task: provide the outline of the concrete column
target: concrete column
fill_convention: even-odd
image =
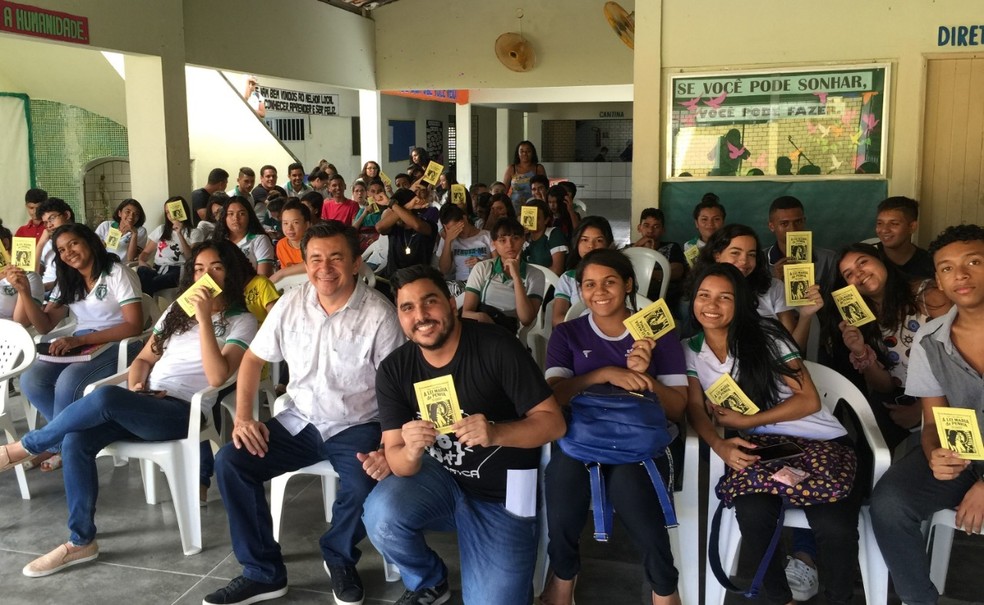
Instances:
[[[661,25],[663,0],[652,0],[637,3],[635,12],[634,85],[633,124],[632,217],[638,216],[647,205],[658,198],[660,184],[663,178],[664,168],[661,162],[663,113],[661,109],[661,78],[652,75],[661,73]]]
[[[360,167],[368,161],[376,161],[381,167],[384,160],[382,140],[382,124],[380,102],[381,95],[378,91],[368,90],[359,90],[359,102],[361,163]]]
[[[472,159],[472,107],[470,103],[455,104],[455,121],[457,142],[456,147],[456,179],[467,187],[473,183]]]
[[[125,55],[125,84],[128,140],[133,197],[143,203],[150,217],[160,213],[149,211],[171,195],[190,196],[192,189],[184,58],[169,56],[162,57]]]
[[[496,108],[496,172],[493,181],[501,179],[506,170],[511,162],[513,148],[512,147],[515,143],[510,144],[510,110],[505,108]]]

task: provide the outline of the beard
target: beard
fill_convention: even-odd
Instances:
[[[415,323],[412,331],[407,337],[424,350],[437,350],[444,346],[450,337],[455,327],[455,319],[454,315],[450,315],[448,319],[444,321],[432,320]],[[422,342],[417,335],[417,328],[431,323],[440,324],[442,329],[432,336],[433,342]]]

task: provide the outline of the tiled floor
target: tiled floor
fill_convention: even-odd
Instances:
[[[60,472],[44,474],[34,469],[27,474],[33,499],[22,501],[12,472],[0,476],[0,604],[68,603],[75,605],[130,603],[147,604],[198,604],[204,595],[223,586],[241,570],[232,554],[225,511],[214,487],[207,508],[202,509],[204,548],[200,554],[183,557],[172,507],[169,500],[155,506],[145,504],[137,463],[115,469],[110,459],[99,460],[100,494],[96,519],[102,553],[96,562],[79,566],[47,578],[31,579],[20,574],[22,566],[67,539],[65,498]],[[316,539],[326,530],[319,478],[297,477],[289,484],[287,511],[281,542],[289,570],[290,592],[280,603],[331,603],[330,584],[322,568]],[[603,545],[593,541],[588,530],[583,538],[582,569],[577,588],[577,602],[581,605],[615,605],[648,603],[648,593],[630,538],[617,522],[612,542]],[[980,572],[984,556],[984,538],[957,535],[952,554],[947,596],[940,603],[954,605],[984,602],[984,574]],[[402,583],[385,583],[380,556],[367,541],[359,568],[365,584],[367,605],[391,604],[403,593]],[[601,213],[612,221],[617,241],[628,242],[630,228],[628,200],[593,202],[588,199],[589,213]],[[434,533],[428,540],[443,557],[451,570],[452,604],[461,604],[455,535]],[[742,561],[738,575],[747,577],[756,562]],[[697,561],[677,562],[682,571],[694,570]],[[729,596],[728,605],[746,602],[741,597]],[[23,434],[25,422],[18,418],[17,427]],[[19,400],[13,407],[15,417],[19,411]],[[824,603],[819,596],[810,605]],[[854,601],[863,604],[863,595]]]

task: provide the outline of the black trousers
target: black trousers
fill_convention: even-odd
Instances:
[[[645,575],[653,590],[660,595],[670,595],[677,590],[678,573],[674,565],[670,544],[662,510],[649,475],[641,464],[603,465],[602,470],[606,489],[615,510],[628,531],[637,549],[641,554]],[[567,456],[555,443],[552,448],[551,459],[546,469],[545,484],[549,541],[548,553],[553,571],[558,578],[566,580],[574,578],[580,570],[579,543],[583,528],[588,519],[591,496],[589,473],[583,463]],[[669,480],[669,459],[665,456],[655,460],[664,481]]]

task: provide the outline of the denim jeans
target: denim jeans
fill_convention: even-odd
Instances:
[[[355,565],[362,554],[356,546],[366,535],[361,516],[366,497],[377,483],[364,472],[356,454],[378,450],[382,433],[377,422],[353,426],[324,441],[318,431],[310,424],[294,437],[275,418],[266,422],[269,432],[268,452],[262,458],[228,444],[219,450],[215,460],[216,480],[228,513],[233,549],[245,577],[262,583],[276,583],[286,579],[286,570],[279,544],[274,540],[271,515],[263,484],[274,477],[325,460],[329,461],[340,478],[340,486],[333,506],[331,527],[321,538],[319,543],[324,561],[329,565]]]
[[[122,440],[163,441],[179,439],[187,435],[189,403],[171,398],[158,398],[141,395],[117,386],[103,386],[71,405],[41,429],[27,433],[22,440],[23,447],[29,452],[37,454],[62,443],[63,473],[69,516],[68,521],[72,544],[86,545],[96,537],[96,527],[94,521],[95,507],[98,491],[98,479],[95,457],[98,452],[111,443]]]
[[[870,503],[874,533],[893,580],[896,592],[901,600],[908,605],[936,605],[939,595],[930,578],[930,568],[925,539],[921,530],[922,521],[927,520],[937,511],[958,506],[976,479],[970,467],[954,479],[945,481],[937,480],[930,469],[923,450],[919,447],[911,451],[892,465],[875,486]]]
[[[86,387],[91,383],[109,377],[116,373],[118,356],[118,344],[114,343],[93,359],[87,362],[65,364],[36,360],[22,376],[20,383],[23,392],[28,401],[50,422],[75,401],[81,398]],[[128,362],[132,360],[143,346],[143,342],[133,342],[128,351]]]
[[[503,503],[484,501],[466,495],[449,472],[431,456],[424,455],[419,473],[408,477],[389,476],[380,483],[366,501],[364,517],[371,541],[386,558],[397,565],[407,590],[436,586],[447,579],[448,572],[443,560],[425,543],[424,531],[457,531],[461,567],[463,600],[470,605],[495,605],[532,602],[532,577],[536,561],[537,519],[519,517],[507,512]]]

